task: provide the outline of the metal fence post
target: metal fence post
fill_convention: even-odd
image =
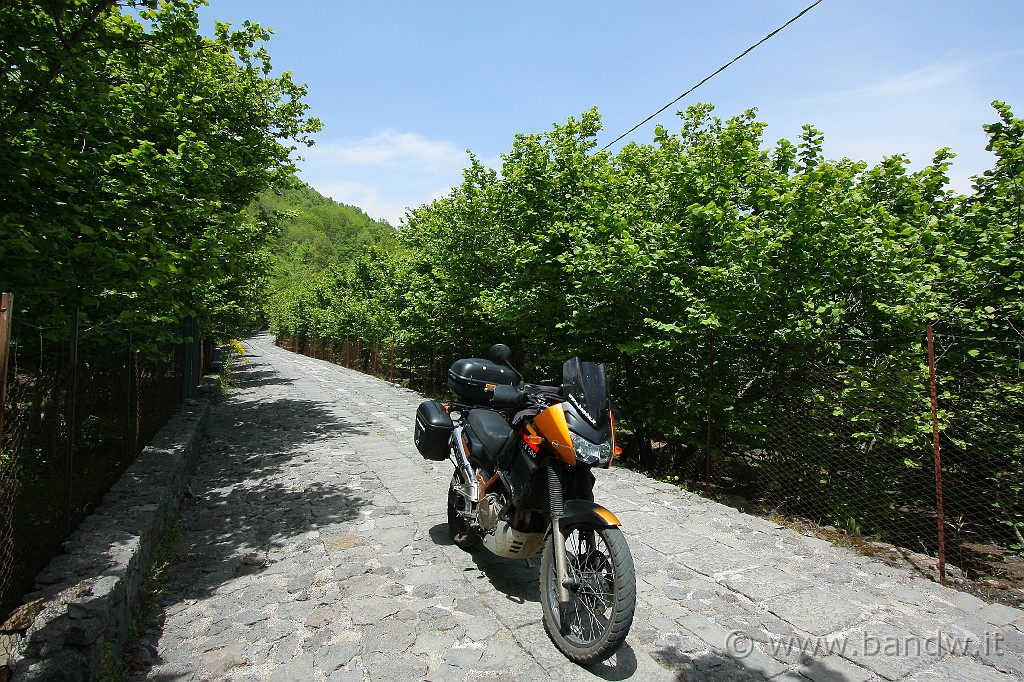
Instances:
[[[128,430],[126,462],[132,460],[138,451],[141,428],[141,401],[142,389],[140,385],[139,366],[139,354],[132,348],[132,335],[129,333],[129,346],[127,352],[128,372],[128,386],[127,397],[128,405],[127,414]]]
[[[199,319],[195,316],[189,316],[185,322],[185,336],[191,337],[191,342],[183,342],[184,358],[182,394],[182,401],[195,398],[198,381],[199,361]]]
[[[710,351],[708,379],[708,399],[707,422],[707,438],[705,462],[705,485],[710,485],[711,475],[711,455],[712,437],[713,379],[714,378],[713,369],[715,349],[715,332],[713,328],[710,331]]]
[[[197,378],[203,376],[206,371],[206,366],[207,359],[206,352],[205,339],[197,338],[193,340],[197,347]]]
[[[15,573],[14,512],[18,490],[18,478],[14,460],[15,450],[13,443],[10,452],[2,451],[4,440],[4,415],[6,407],[6,384],[13,311],[13,293],[5,292],[0,295],[0,452],[3,456],[3,461],[0,465],[0,618],[7,618],[8,608],[13,607],[11,584]],[[9,643],[0,647],[0,653],[6,657],[12,652]]]
[[[71,313],[70,324],[69,355],[68,354],[69,368],[67,406],[67,435],[65,468],[66,472],[66,496],[65,519],[67,526],[67,532],[71,531],[73,524],[72,513],[73,509],[72,498],[72,490],[74,478],[74,439],[76,423],[77,391],[77,377],[79,322],[79,310],[76,306]]]
[[[4,415],[6,403],[6,389],[7,371],[11,326],[13,299],[13,293],[0,293],[0,442],[2,442],[4,427]]]
[[[936,502],[938,529],[938,571],[939,583],[946,585],[945,574],[944,510],[942,491],[941,459],[940,444],[940,433],[937,414],[937,389],[934,344],[934,334],[932,324],[927,323],[927,339],[931,406],[934,459],[936,486]]]

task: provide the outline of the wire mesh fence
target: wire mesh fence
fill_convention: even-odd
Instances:
[[[162,354],[147,355],[136,351],[130,333],[124,333],[123,344],[79,344],[72,325],[56,334],[21,324],[15,318],[10,326],[13,331],[7,350],[2,430],[0,436],[0,662],[4,661],[19,632],[32,622],[21,615],[22,596],[31,591],[36,574],[59,552],[67,535],[102,502],[103,496],[174,412],[213,361],[212,342],[169,345]]]
[[[1006,587],[1024,587],[1024,404],[1020,342],[982,340],[948,334],[936,337],[935,361],[931,366],[925,338],[901,344],[862,341],[834,345],[830,352],[795,356],[769,369],[744,357],[745,339],[730,353],[730,338],[719,338],[719,352],[708,366],[708,407],[701,442],[657,442],[648,457],[633,461],[653,476],[680,482],[746,509],[830,527],[852,537],[877,540],[934,557],[939,578],[944,578],[947,561],[968,577],[999,578]],[[932,370],[935,378],[934,403],[931,387]]]

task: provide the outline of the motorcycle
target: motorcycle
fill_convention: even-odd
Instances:
[[[615,419],[609,403],[609,383],[604,365],[571,359],[564,363],[561,387],[527,384],[509,362],[511,351],[503,343],[491,347],[488,359],[462,358],[450,367],[448,384],[456,399],[449,403],[428,399],[417,408],[414,442],[422,456],[435,461],[452,460],[456,467],[448,489],[447,515],[453,543],[468,551],[480,545],[500,557],[527,558],[540,554],[540,595],[545,629],[554,644],[569,659],[585,666],[607,659],[622,645],[630,628],[635,608],[635,570],[630,552],[615,514],[594,502],[594,468],[608,468],[621,449],[615,444]]]

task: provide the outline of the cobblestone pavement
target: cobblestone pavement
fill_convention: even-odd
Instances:
[[[171,568],[160,623],[149,632],[152,642],[147,669],[136,673],[135,680],[388,680],[763,680],[859,682],[865,680],[1024,680],[1024,612],[996,606],[621,468],[597,472],[596,499],[619,515],[636,564],[638,599],[636,617],[625,647],[607,663],[588,669],[569,664],[550,642],[541,626],[537,560],[509,560],[460,550],[450,542],[444,509],[451,463],[423,461],[411,441],[417,394],[351,370],[286,352],[262,335],[245,342],[250,354],[236,369],[239,387],[215,408],[210,436],[184,508],[180,558]]]

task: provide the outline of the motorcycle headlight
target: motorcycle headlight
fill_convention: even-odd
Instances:
[[[576,459],[579,463],[590,466],[607,466],[612,456],[612,444],[610,439],[602,443],[593,443],[573,432],[569,432],[574,447]]]

